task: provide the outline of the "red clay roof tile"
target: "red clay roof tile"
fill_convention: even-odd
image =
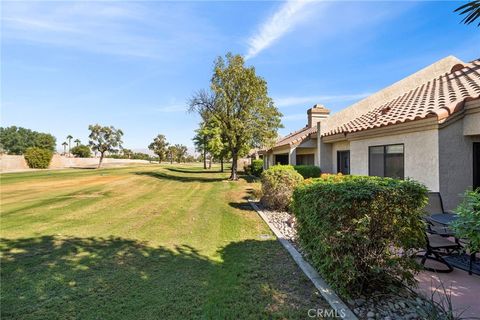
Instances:
[[[450,72],[429,81],[409,91],[386,103],[382,104],[361,116],[356,118],[322,134],[322,136],[326,136],[341,133],[349,133],[396,124],[431,117],[436,117],[440,123],[454,113],[462,109],[465,101],[473,99],[480,98],[480,58],[461,67],[460,65],[455,65]]]
[[[291,145],[302,141],[307,138],[310,134],[318,132],[316,126],[312,127],[305,126],[307,127],[305,127],[286,136],[277,141],[274,147],[279,147],[287,145]]]

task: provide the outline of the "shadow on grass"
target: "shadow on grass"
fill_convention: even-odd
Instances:
[[[253,209],[249,203],[247,202],[230,202],[229,205],[234,208],[247,211],[252,211]]]
[[[174,172],[184,173],[201,174],[219,173],[223,173],[219,170],[205,169],[194,168],[188,169],[170,168],[165,168],[168,170]]]
[[[276,241],[263,241],[251,240],[231,243],[217,251],[222,260],[213,260],[187,245],[179,246],[172,250],[162,247],[151,247],[142,242],[115,237],[103,238],[85,238],[44,236],[32,238],[1,240],[2,261],[1,312],[2,319],[13,318],[46,319],[58,318],[103,319],[141,319],[216,318],[220,319],[255,318],[305,318],[308,309],[327,307],[324,302]]]
[[[260,178],[255,177],[251,175],[248,175],[243,172],[240,172],[239,174],[239,178],[243,179],[249,183],[253,183],[261,181],[260,180]]]
[[[136,175],[144,175],[159,179],[164,179],[177,181],[182,182],[216,182],[226,180],[225,178],[210,178],[206,177],[190,176],[186,176],[172,175],[162,172],[157,171],[153,172],[149,171],[144,171],[140,172],[135,172]]]

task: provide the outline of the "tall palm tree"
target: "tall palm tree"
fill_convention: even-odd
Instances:
[[[81,141],[79,139],[75,139],[74,142],[78,148],[79,144],[80,146]]]
[[[470,24],[479,18],[480,18],[480,0],[475,0],[467,3],[461,6],[453,12],[457,12],[462,11],[458,14],[462,15],[466,14],[462,21],[465,24]],[[480,27],[480,21],[477,26],[478,27]]]
[[[69,155],[70,155],[71,145],[71,141],[73,138],[73,136],[69,135],[65,138],[68,140],[69,151]]]
[[[62,145],[64,148],[64,155],[66,155],[66,148],[68,144],[67,142],[63,142]]]

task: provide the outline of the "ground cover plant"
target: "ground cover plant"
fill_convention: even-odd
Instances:
[[[63,319],[67,318],[88,319],[187,319],[204,318],[212,319],[305,318],[309,308],[328,308],[311,284],[275,239],[268,228],[246,202],[248,192],[259,187],[257,183],[249,183],[242,179],[238,182],[228,182],[228,175],[220,173],[219,166],[208,172],[192,165],[174,166],[145,166],[91,170],[64,170],[2,174],[1,209],[2,239],[0,245],[2,256],[1,319]]]

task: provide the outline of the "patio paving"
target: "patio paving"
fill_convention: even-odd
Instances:
[[[449,273],[438,273],[427,271],[423,271],[416,277],[419,282],[417,291],[429,298],[435,290],[434,299],[439,303],[441,299],[445,299],[445,294],[442,287],[442,282],[447,294],[451,296],[453,306],[457,314],[463,312],[462,316],[466,318],[473,317],[480,317],[480,306],[478,294],[480,293],[480,276],[476,275],[469,275],[466,271],[455,268],[453,272]]]

